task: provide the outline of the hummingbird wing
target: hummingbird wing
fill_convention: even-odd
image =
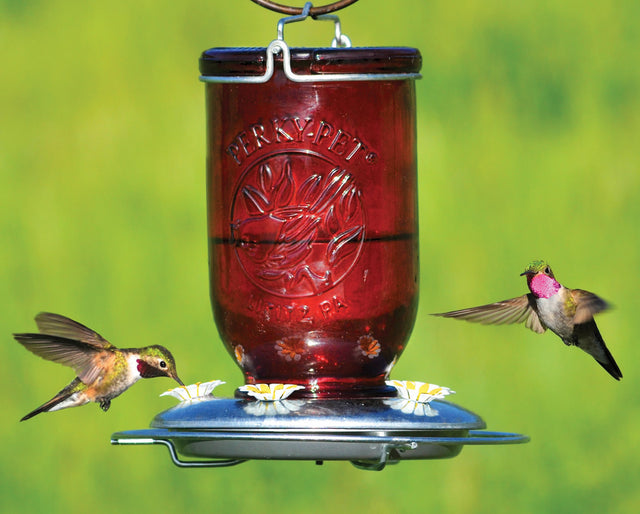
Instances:
[[[506,324],[525,323],[525,326],[537,333],[543,333],[547,329],[542,324],[538,316],[534,297],[530,293],[519,297],[481,306],[454,311],[432,314],[437,316],[462,319],[467,321],[485,324]]]
[[[103,373],[109,360],[114,358],[113,353],[84,342],[49,334],[21,333],[23,334],[14,334],[14,338],[28,350],[42,358],[68,366],[74,369],[79,379],[86,384],[91,384]]]
[[[604,300],[598,296],[590,292],[579,289],[572,289],[571,292],[576,305],[576,311],[574,319],[574,324],[582,324],[592,319],[595,314],[610,308],[610,305]]]
[[[110,343],[99,334],[91,329],[67,317],[57,314],[45,312],[41,312],[35,318],[38,328],[42,334],[52,335],[68,339],[80,341],[100,349],[112,349],[116,347]]]

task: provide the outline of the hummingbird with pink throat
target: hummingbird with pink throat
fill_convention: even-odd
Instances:
[[[112,399],[120,395],[141,378],[168,377],[183,385],[177,374],[175,362],[171,352],[162,346],[156,345],[140,348],[119,349],[94,331],[79,323],[61,315],[49,313],[39,313],[35,319],[40,333],[24,333],[14,334],[14,338],[28,350],[42,358],[68,366],[75,370],[77,377],[50,400],[23,417],[22,422],[42,412],[48,412],[83,405],[90,402],[97,402],[105,413],[109,409]]]
[[[609,308],[608,303],[593,293],[580,289],[570,289],[560,284],[555,278],[550,266],[542,260],[537,260],[530,263],[521,276],[526,276],[530,293],[514,298],[482,306],[435,314],[434,315],[486,324],[507,324],[524,323],[526,327],[540,334],[549,329],[561,338],[567,346],[576,346],[592,356],[615,380],[622,379],[622,373],[606,345],[592,316]]]

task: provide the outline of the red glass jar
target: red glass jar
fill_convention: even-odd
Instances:
[[[207,172],[210,287],[214,317],[223,342],[244,373],[246,383],[281,382],[305,385],[299,396],[328,397],[385,396],[385,379],[407,343],[414,323],[418,299],[418,243],[414,81],[422,63],[418,50],[410,48],[354,48],[292,49],[272,60],[265,49],[216,48],[204,52],[199,65],[206,88],[208,157]],[[301,83],[282,69],[283,58],[291,63],[292,73],[304,77]],[[263,83],[248,83],[269,72],[270,59],[274,74]]]

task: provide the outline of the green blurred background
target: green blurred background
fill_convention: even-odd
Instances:
[[[21,424],[17,419],[50,397],[72,378],[71,370],[35,358],[12,340],[11,332],[34,330],[33,315],[44,309],[62,313],[84,322],[121,347],[160,343],[172,348],[185,382],[218,378],[228,382],[217,391],[229,397],[242,376],[219,342],[208,300],[204,183],[205,133],[203,86],[197,81],[199,53],[212,46],[266,46],[275,36],[278,16],[247,1],[111,2],[1,0],[0,5],[0,178],[0,320],[2,376],[0,512],[148,512],[152,511],[285,512],[637,512],[640,508],[639,396],[637,291],[640,266],[640,25],[640,4],[634,0],[597,2],[405,1],[362,0],[341,13],[344,32],[359,46],[415,46],[423,53],[423,79],[417,83],[422,277],[420,312],[409,347],[393,372],[393,378],[431,381],[457,390],[454,401],[482,415],[490,429],[526,433],[533,439],[526,446],[468,447],[454,460],[405,462],[377,473],[359,471],[347,463],[253,462],[222,470],[182,470],[172,465],[165,450],[158,447],[111,447],[108,440],[114,431],[147,427],[154,415],[175,402],[157,395],[172,385],[162,380],[142,381],[115,402],[107,415],[94,405],[41,416]],[[431,317],[427,313],[476,305],[525,293],[525,280],[518,275],[532,258],[547,258],[562,283],[595,291],[616,306],[597,321],[626,378],[618,384],[585,353],[566,347],[552,334],[540,336],[519,327],[486,327]],[[286,38],[291,45],[325,46],[333,35],[330,24],[309,22],[286,28]]]

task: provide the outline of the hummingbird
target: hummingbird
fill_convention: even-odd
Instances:
[[[514,298],[482,306],[436,314],[433,315],[465,320],[485,324],[505,324],[524,323],[526,327],[537,333],[544,333],[547,328],[559,336],[567,346],[576,346],[589,354],[616,380],[622,379],[622,373],[606,345],[592,316],[609,308],[609,304],[597,295],[581,289],[570,289],[560,284],[556,279],[550,267],[545,261],[537,260],[530,263],[521,276],[526,276],[530,293]]]
[[[28,350],[42,358],[69,366],[75,370],[77,377],[50,400],[23,417],[21,421],[27,420],[42,412],[48,412],[83,405],[90,402],[97,402],[105,413],[109,409],[112,399],[120,395],[141,378],[150,378],[164,376],[172,378],[183,387],[183,383],[178,377],[173,356],[167,349],[159,345],[138,348],[118,349],[99,334],[85,326],[62,315],[44,312],[37,315],[35,319],[40,333],[25,333],[13,334],[14,338]]]

